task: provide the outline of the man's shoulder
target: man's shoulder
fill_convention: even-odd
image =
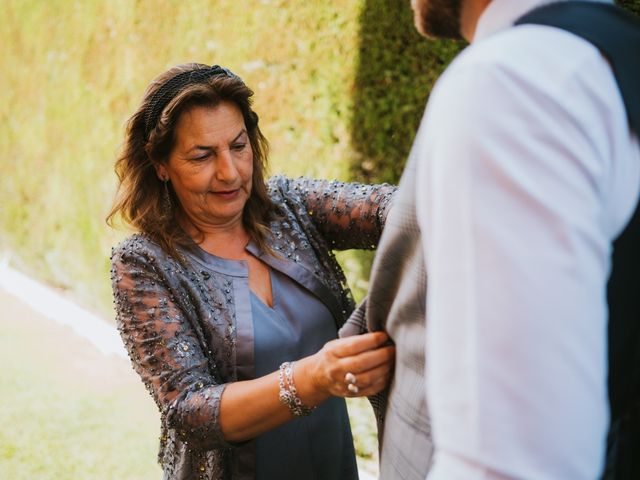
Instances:
[[[466,73],[470,70],[498,70],[515,77],[523,77],[532,80],[545,80],[552,76],[559,79],[574,75],[583,71],[586,63],[599,67],[607,66],[596,47],[580,37],[558,28],[536,25],[523,25],[506,29],[474,43],[464,50],[451,65],[448,74]]]
[[[586,100],[609,105],[617,96],[616,85],[607,62],[593,45],[581,38],[557,28],[534,25],[525,25],[509,28],[473,43],[460,54],[441,77],[429,100],[430,108],[440,105],[447,110],[452,103],[463,110],[470,108],[510,109],[510,105],[516,100],[525,109],[543,108],[549,101],[565,111],[579,110]]]

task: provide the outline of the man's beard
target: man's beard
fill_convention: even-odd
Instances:
[[[448,38],[457,39],[461,38],[460,27],[460,16],[462,0],[413,0],[414,17],[417,30],[423,35],[430,37],[441,38]]]

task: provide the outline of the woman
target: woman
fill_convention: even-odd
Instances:
[[[350,479],[358,477],[345,402],[341,397],[377,394],[388,383],[394,352],[381,332],[336,341],[336,333],[354,307],[342,272],[330,249],[371,248],[377,243],[394,188],[277,177],[264,184],[267,145],[250,104],[252,93],[237,75],[222,67],[190,64],[172,68],[155,79],[148,88],[141,105],[128,124],[123,153],[115,166],[120,182],[118,198],[108,219],[118,215],[139,231],[115,248],[112,257],[112,277],[118,325],[133,364],[160,408],[162,433],[159,457],[167,479],[286,478]]]

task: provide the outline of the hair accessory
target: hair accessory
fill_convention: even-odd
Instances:
[[[314,411],[316,407],[309,407],[305,405],[299,397],[293,381],[293,366],[295,362],[283,362],[279,368],[279,398],[280,402],[288,407],[294,416],[305,416],[309,415]]]
[[[156,125],[159,117],[161,113],[169,102],[173,98],[186,86],[201,83],[205,83],[211,78],[216,76],[223,75],[241,80],[239,77],[226,68],[214,65],[208,68],[200,68],[179,73],[165,82],[155,91],[150,100],[145,116],[145,138],[148,138],[150,133]]]

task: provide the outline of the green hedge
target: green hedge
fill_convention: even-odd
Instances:
[[[413,27],[408,1],[368,0],[335,0],[328,2],[301,0],[249,0],[133,1],[3,0],[0,16],[0,69],[0,200],[0,254],[10,252],[14,262],[27,271],[72,293],[84,303],[111,317],[108,270],[110,246],[127,232],[111,232],[103,223],[113,195],[115,180],[112,168],[122,137],[125,119],[134,110],[149,79],[173,64],[190,61],[226,64],[256,90],[256,109],[272,146],[272,172],[369,181],[398,181],[432,84],[462,45],[454,42],[432,42],[419,38]],[[368,256],[340,255],[359,296],[366,288]],[[620,2],[637,13],[640,8],[640,0]]]
[[[358,65],[355,78],[355,87],[351,129],[352,141],[356,161],[352,165],[352,176],[374,182],[385,181],[395,183],[399,180],[405,160],[409,151],[431,89],[435,81],[454,56],[465,46],[465,42],[441,41],[428,41],[421,39],[413,27],[412,12],[406,7],[408,2],[389,2],[385,0],[366,0],[360,18],[360,41]],[[619,0],[619,5],[640,16],[640,0]]]
[[[419,36],[413,25],[413,15],[406,2],[389,2],[385,0],[367,0],[360,16],[359,46],[351,126],[351,137],[355,155],[352,167],[352,176],[372,182],[385,181],[397,184],[432,86],[443,70],[463,46],[462,42],[444,41],[428,41]]]
[[[640,0],[620,0],[615,3],[617,3],[624,8],[628,10],[637,15],[640,15]]]

